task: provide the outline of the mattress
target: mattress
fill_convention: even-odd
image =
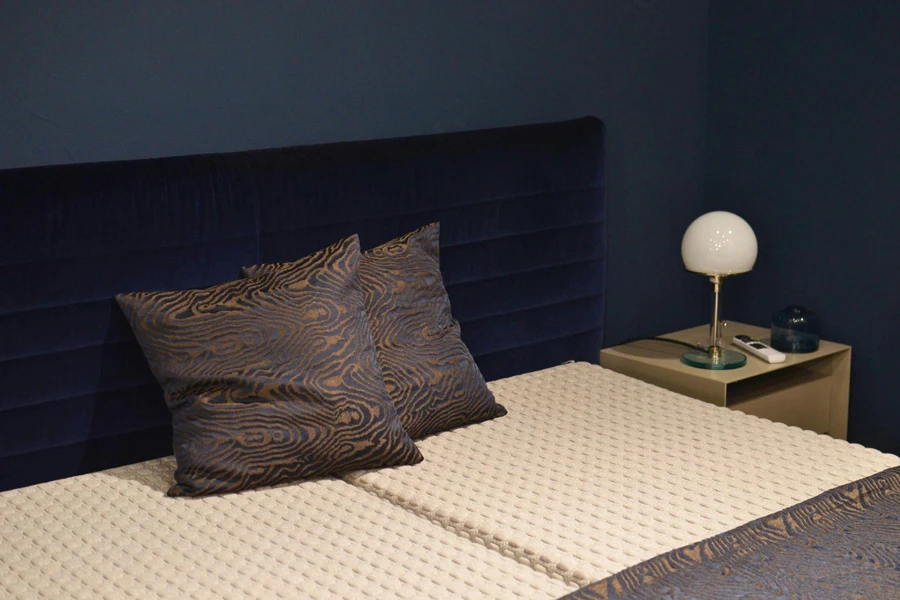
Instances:
[[[488,385],[510,414],[502,418],[430,437],[417,443],[426,460],[418,466],[350,474],[345,480],[465,537],[564,581],[584,585],[671,550],[728,531],[745,523],[803,501],[822,492],[900,464],[895,456],[698,401],[588,363],[574,363],[494,382]]]
[[[165,497],[175,466],[172,457],[5,492],[0,498],[0,598],[467,598],[557,598],[574,589],[398,507],[335,478],[203,499],[176,499]]]

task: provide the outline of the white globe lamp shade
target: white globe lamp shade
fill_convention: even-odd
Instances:
[[[758,248],[756,236],[748,223],[737,215],[724,211],[715,211],[704,214],[693,221],[684,234],[681,248],[683,261],[687,270],[711,276],[718,275],[723,276],[749,272],[756,262]]]

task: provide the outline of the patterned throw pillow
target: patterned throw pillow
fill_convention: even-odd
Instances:
[[[444,287],[439,265],[439,224],[434,223],[395,239],[363,254],[359,267],[367,314],[386,388],[393,399],[403,425],[412,438],[419,438],[464,425],[492,419],[506,414],[506,409],[495,401],[469,351],[461,339],[459,325],[452,316],[450,302]],[[287,263],[244,268],[246,277],[283,269]]]
[[[402,426],[381,378],[358,279],[359,243],[355,235],[301,260],[284,265],[277,275],[228,282],[203,289],[122,294],[115,297],[127,317],[160,385],[173,418],[174,446],[177,468],[169,496],[195,496],[236,491],[288,481],[367,468],[416,464],[423,458]]]

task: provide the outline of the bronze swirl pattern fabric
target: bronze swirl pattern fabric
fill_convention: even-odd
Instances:
[[[127,317],[160,385],[173,418],[174,446],[177,468],[169,496],[196,496],[237,491],[289,481],[368,468],[415,464],[423,458],[403,428],[383,383],[365,313],[363,298],[358,279],[359,243],[356,235],[288,265],[277,274],[223,283],[205,289],[121,294],[115,297]]]
[[[434,222],[364,253],[359,265],[359,274],[365,299],[366,311],[385,385],[395,404],[404,428],[415,439],[468,424],[484,421],[505,415],[506,409],[496,402],[468,349],[462,341],[458,322],[452,317],[450,301],[443,284],[439,262],[439,224]],[[284,268],[283,263],[244,268],[244,274],[250,276]]]
[[[897,600],[900,596],[900,467],[895,467],[856,482],[841,486],[802,503],[709,539],[659,556],[567,595],[563,600],[629,600],[671,598],[700,598],[710,600],[731,600],[737,598],[794,598],[825,600],[855,598],[873,600]]]

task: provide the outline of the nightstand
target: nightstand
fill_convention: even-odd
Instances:
[[[846,439],[847,433],[851,350],[849,346],[821,340],[817,352],[802,354],[788,354],[785,363],[769,364],[749,354],[745,366],[733,370],[715,371],[694,368],[681,363],[680,357],[688,349],[679,345],[656,341],[640,341],[601,350],[600,361],[602,366],[664,388],[711,403],[775,421],[829,435],[839,439]],[[766,341],[770,336],[769,329],[729,321],[722,341],[731,349],[738,349],[731,342],[734,335],[743,334]],[[709,325],[701,326],[660,336],[693,343],[709,340]]]

